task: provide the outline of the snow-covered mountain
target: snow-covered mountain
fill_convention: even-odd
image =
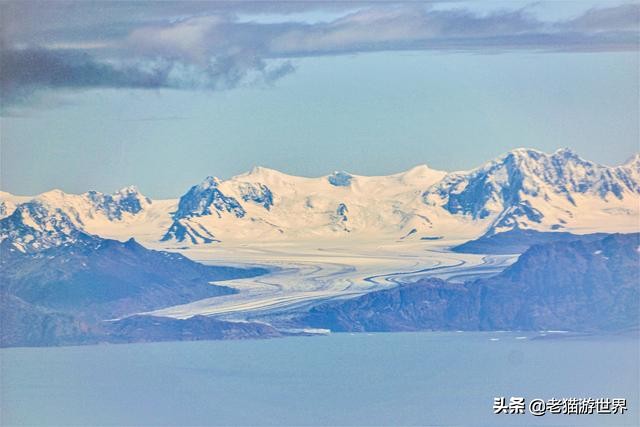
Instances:
[[[162,239],[202,243],[220,240],[231,240],[288,239],[319,237],[329,238],[344,236],[352,232],[359,234],[401,236],[406,226],[429,225],[429,221],[419,214],[421,192],[442,178],[446,173],[430,169],[426,166],[419,166],[404,173],[389,176],[371,177],[352,175],[345,172],[336,172],[327,176],[316,178],[296,177],[266,168],[258,167],[249,172],[224,181],[209,177],[189,190],[179,201],[178,208],[173,216],[174,223]]]
[[[448,174],[441,182],[424,192],[423,199],[426,204],[435,207],[441,207],[453,215],[462,215],[476,220],[491,219],[490,234],[517,228],[533,229],[541,231],[567,229],[574,231],[633,231],[639,228],[640,178],[640,156],[636,155],[622,166],[608,167],[584,160],[569,149],[561,149],[550,155],[532,149],[516,149],[470,172]]]
[[[68,215],[58,208],[50,208],[39,201],[35,200],[17,206],[13,213],[0,221],[0,229],[2,241],[7,240],[23,252],[33,252],[75,242],[83,237],[84,233],[76,226]]]
[[[570,150],[564,149],[551,154],[529,149],[516,149],[471,171],[448,173],[422,165],[398,174],[386,176],[358,176],[342,171],[318,178],[292,176],[271,169],[258,167],[249,172],[224,181],[211,177],[192,187],[178,200],[150,200],[131,186],[110,195],[96,192],[73,195],[56,190],[31,198],[0,193],[0,240],[11,239],[19,245],[52,245],[73,235],[73,229],[123,241],[131,237],[147,243],[169,245],[309,239],[344,239],[407,240],[443,238],[448,239],[471,239],[487,233],[492,234],[516,228],[544,231],[563,230],[577,233],[598,232],[631,232],[640,230],[640,156],[636,155],[624,165],[611,167],[584,160]]]
[[[20,204],[28,201],[32,198],[28,197],[18,196],[0,190],[0,219],[4,218],[10,215],[16,208]]]
[[[20,249],[28,251],[39,250],[66,243],[72,243],[78,238],[79,233],[126,240],[135,235],[148,240],[154,240],[158,229],[169,225],[168,213],[176,202],[172,201],[153,201],[138,192],[135,187],[126,187],[112,194],[108,194],[92,191],[79,195],[68,194],[58,190],[49,191],[34,197],[14,196],[3,192],[0,196],[1,203],[5,208],[0,220],[0,242],[8,238]]]

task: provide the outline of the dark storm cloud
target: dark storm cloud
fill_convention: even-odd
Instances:
[[[256,57],[246,57],[239,56],[218,58],[206,67],[193,70],[178,61],[161,60],[134,65],[114,65],[110,63],[98,61],[89,54],[77,51],[33,49],[0,49],[0,92],[2,96],[2,102],[8,105],[27,101],[33,92],[42,88],[60,88],[75,89],[103,88],[158,89],[164,88],[185,89],[205,88],[210,89],[223,89],[235,87],[252,69],[262,76],[263,81],[269,83],[293,71],[293,66],[287,62],[269,68],[263,59]]]
[[[638,49],[638,25],[640,5],[634,4],[590,10],[572,20],[557,22],[543,22],[528,13],[526,9],[503,10],[488,14],[479,14],[456,8],[436,9],[422,3],[306,2],[54,2],[2,3],[2,53],[0,59],[0,78],[3,104],[10,104],[41,88],[181,88],[224,89],[234,87],[249,79],[271,83],[295,70],[290,58],[380,51],[423,50],[486,52],[492,53],[519,50],[543,52],[564,51],[632,51]],[[320,11],[337,14],[326,22],[301,19],[293,13]],[[268,21],[257,19],[262,14],[277,14],[281,19]]]
[[[166,67],[158,67],[144,71],[133,67],[116,68],[110,64],[97,62],[88,54],[75,51],[50,51],[42,49],[23,49],[17,50],[5,49],[0,52],[0,86],[4,98],[10,101],[18,99],[28,95],[31,90],[40,87],[52,87],[75,88],[100,87],[158,88],[166,85],[168,71]]]

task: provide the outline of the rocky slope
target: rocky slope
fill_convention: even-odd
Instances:
[[[229,267],[207,266],[194,262],[179,254],[149,250],[140,245],[132,239],[124,243],[89,235],[76,231],[74,241],[62,243],[54,247],[28,253],[22,252],[8,241],[0,243],[0,346],[78,344],[102,341],[142,341],[143,329],[137,330],[133,336],[125,336],[126,329],[114,329],[120,322],[104,324],[105,320],[191,301],[233,293],[234,289],[210,283],[234,278],[249,277],[265,273],[261,268],[242,269]],[[204,331],[208,337],[216,327],[237,331],[235,337],[240,337],[243,330],[259,331],[265,328],[259,325],[236,326],[213,323]],[[153,330],[153,322],[147,326]],[[183,328],[192,326],[189,322]]]
[[[2,308],[0,316],[0,347],[32,347],[110,343],[125,343],[171,341],[185,341],[223,339],[269,338],[287,335],[266,324],[254,322],[233,322],[223,321],[208,317],[198,316],[183,320],[159,317],[138,315],[124,318],[117,321],[89,322],[69,314],[48,310],[26,302],[12,295],[0,292],[0,303]]]
[[[322,305],[314,308],[297,320],[303,325],[340,331],[481,330],[542,330],[607,331],[640,328],[640,234],[612,235],[596,241],[559,242],[533,246],[523,254],[515,264],[496,276],[462,284],[452,284],[436,279],[428,279],[387,290],[373,292],[350,300]]]
[[[233,293],[231,288],[208,283],[234,278],[249,277],[265,273],[264,268],[242,269],[229,267],[207,266],[194,262],[179,254],[150,250],[143,247],[132,239],[124,243],[112,240],[84,236],[81,242],[67,244],[32,254],[25,254],[3,243],[2,250],[0,280],[3,291],[14,295],[29,303],[48,308],[76,313],[107,313],[111,316],[118,316],[187,302],[198,299]]]
[[[521,254],[534,245],[555,242],[567,242],[579,240],[584,241],[593,241],[601,239],[608,235],[605,233],[594,233],[579,235],[566,232],[542,232],[534,230],[516,228],[496,234],[486,234],[477,239],[469,241],[451,248],[452,251],[460,253],[483,254]]]

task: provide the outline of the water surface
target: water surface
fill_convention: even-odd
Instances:
[[[83,347],[5,349],[1,351],[0,425],[389,425],[640,425],[638,384],[640,351],[637,337],[593,337],[532,340],[531,335],[508,333],[431,333],[360,334],[334,334],[327,337],[240,341],[219,341],[87,346]],[[494,396],[553,397],[626,397],[630,410],[624,415],[547,415],[538,419],[527,415],[493,415],[492,406]]]

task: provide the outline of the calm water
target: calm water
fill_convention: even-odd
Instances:
[[[408,425],[639,425],[639,343],[637,338],[594,338],[541,340],[515,339],[519,335],[507,333],[403,333],[399,334],[338,334],[326,337],[277,339],[261,341],[169,343],[33,349],[6,349],[1,351],[1,425]],[[538,419],[527,415],[492,415],[493,396],[545,397],[626,397],[630,411],[624,415],[547,415]]]

